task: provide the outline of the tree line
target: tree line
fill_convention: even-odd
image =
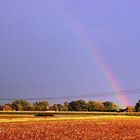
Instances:
[[[135,107],[131,106],[126,107],[126,109],[121,109],[118,105],[113,102],[108,101],[104,102],[96,101],[92,100],[86,101],[81,99],[69,102],[64,102],[64,104],[56,104],[50,105],[48,101],[47,100],[41,101],[39,101],[32,103],[26,100],[18,99],[20,100],[16,100],[11,103],[5,104],[0,105],[0,110],[3,111],[49,111],[47,110],[55,111],[89,111],[112,112],[125,111],[132,112],[137,111],[135,112],[140,112],[140,100],[136,103]]]

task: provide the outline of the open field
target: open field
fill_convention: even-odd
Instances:
[[[81,111],[83,112],[77,111],[79,112],[73,111],[0,111],[0,115],[30,115],[45,114],[58,116],[67,115],[77,115],[75,116],[80,115],[80,116],[82,115],[86,115],[90,116],[91,114],[91,116],[96,115],[119,115],[134,116],[140,116],[140,112],[85,112]]]
[[[100,139],[111,140],[139,140],[140,138],[140,117],[130,116],[92,116],[80,117],[76,116],[50,117],[45,117],[23,116],[10,116],[4,117],[6,116],[0,116],[0,140],[20,140],[24,139],[33,140],[69,140],[73,139],[90,140],[96,140]]]

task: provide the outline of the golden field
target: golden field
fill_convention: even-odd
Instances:
[[[80,116],[75,116],[43,117],[36,117],[27,115],[21,116],[14,115],[12,116],[1,115],[0,118],[0,140],[22,140],[26,139],[31,140],[76,140],[96,140],[100,139],[109,140],[139,140],[140,138],[140,117],[134,116]]]

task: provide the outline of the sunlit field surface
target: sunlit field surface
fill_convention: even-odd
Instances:
[[[87,140],[96,140],[100,139],[111,140],[117,139],[115,140],[139,140],[140,138],[140,117],[132,116],[83,116],[79,117],[79,116],[75,117],[77,116],[49,117],[45,117],[23,116],[0,116],[0,140],[20,140],[25,139],[32,140],[36,139],[37,140],[72,140],[76,139]]]

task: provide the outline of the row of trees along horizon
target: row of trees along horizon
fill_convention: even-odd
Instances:
[[[118,105],[113,102],[108,101],[104,102],[96,101],[92,100],[86,101],[81,99],[69,102],[64,102],[64,104],[54,104],[51,106],[47,100],[41,101],[37,101],[33,103],[30,102],[26,100],[20,99],[18,100],[16,100],[11,103],[3,104],[0,105],[0,110],[3,111],[50,111],[48,110],[53,111],[88,111],[111,112],[125,111],[132,112],[140,112],[140,100],[137,102],[135,106],[128,106],[124,109],[121,109]]]

